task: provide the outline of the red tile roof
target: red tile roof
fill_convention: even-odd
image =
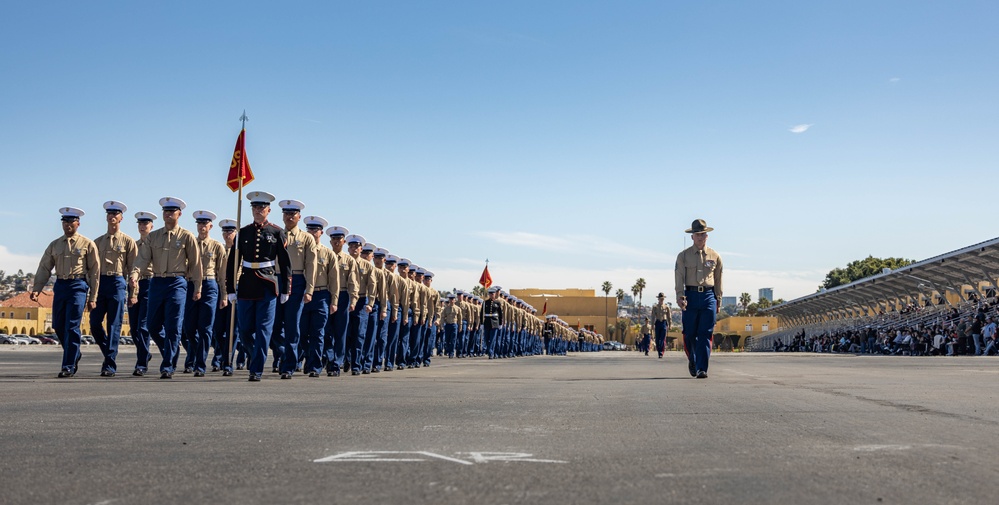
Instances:
[[[40,293],[37,301],[31,301],[29,292],[23,292],[0,302],[0,307],[23,308],[35,308],[42,307],[51,309],[53,306],[53,292],[46,290]]]

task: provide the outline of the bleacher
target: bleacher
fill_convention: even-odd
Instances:
[[[990,314],[996,315],[996,283],[999,276],[999,237],[924,260],[907,266],[799,298],[764,310],[763,314],[776,315],[780,322],[778,329],[747,339],[745,348],[750,351],[772,351],[778,338],[785,345],[804,332],[805,338],[841,334],[851,331],[892,331],[905,328],[919,328],[974,314],[980,305],[987,306]]]

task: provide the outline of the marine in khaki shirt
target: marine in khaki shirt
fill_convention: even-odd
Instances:
[[[196,302],[200,297],[203,275],[199,246],[196,237],[189,231],[183,228],[174,220],[170,223],[164,215],[164,227],[152,231],[139,249],[139,253],[132,274],[132,281],[138,281],[138,273],[151,266],[154,277],[170,277],[183,276],[193,283],[194,291],[192,298]]]
[[[126,277],[131,274],[138,254],[138,247],[134,239],[120,231],[121,212],[117,212],[116,216],[117,222],[115,226],[115,231],[103,234],[94,241],[99,253],[101,269],[101,275]],[[108,213],[109,220],[113,215]]]
[[[203,280],[215,279],[218,285],[219,299],[219,307],[224,308],[228,303],[225,282],[225,278],[227,253],[224,245],[220,242],[208,236],[211,225],[210,221],[206,225],[199,221],[198,226],[199,233],[197,239],[198,246],[200,250],[202,265]]]
[[[346,291],[349,297],[348,308],[348,312],[353,310],[359,298],[359,285],[357,274],[356,261],[343,248],[345,241],[345,228],[335,226],[327,229],[327,233],[330,237],[330,242],[332,250],[336,256],[336,263],[339,276],[338,282],[339,286],[339,292],[333,294],[331,304],[331,314],[336,312],[337,300],[340,292]]]
[[[432,326],[438,323],[441,308],[440,301],[440,295],[438,291],[432,287],[432,283],[434,275],[433,272],[425,271],[423,277],[423,283],[427,290],[429,298],[428,299],[428,307],[430,308],[430,312],[426,318],[428,326]]]
[[[454,298],[449,298],[451,301],[445,304],[441,312],[441,324],[460,324],[461,318],[461,309],[453,302]]]
[[[79,217],[84,214],[77,209],[64,208],[60,210],[64,216],[62,222],[64,235],[49,244],[43,254],[34,278],[32,293],[29,295],[32,301],[37,301],[38,297],[48,282],[54,270],[57,279],[86,279],[89,290],[87,297],[88,310],[95,309],[98,292],[100,271],[99,253],[95,243],[77,232],[79,225]]]
[[[687,286],[697,287],[701,286],[705,289],[713,289],[717,302],[720,307],[722,296],[722,274],[723,270],[722,259],[718,253],[703,243],[699,249],[696,243],[679,253],[677,257],[675,271],[675,287],[678,303],[683,310],[686,305],[684,291]]]
[[[282,216],[288,241],[286,246],[291,264],[292,275],[303,275],[305,283],[303,303],[309,303],[314,292],[317,263],[317,242],[311,234],[299,228],[298,224],[301,218],[301,211],[304,207],[303,203],[293,200],[282,200],[279,205],[282,209]]]
[[[320,244],[316,248],[316,261],[317,265],[315,273],[314,291],[323,290],[325,289],[334,294],[339,293],[340,289],[340,274],[337,268],[337,256],[332,249]],[[335,311],[335,303],[330,306]],[[318,234],[323,233],[320,228]]]
[[[398,263],[398,269],[397,282],[399,297],[399,303],[401,324],[412,324],[413,322],[410,317],[410,313],[414,308],[414,287],[408,276],[409,263],[405,262],[407,260],[400,260]]]
[[[359,297],[365,297],[365,309],[368,313],[373,312],[377,294],[377,281],[375,276],[373,263],[360,256],[361,250],[365,242],[363,238],[359,235],[349,235],[347,239],[348,251],[350,256],[355,263]]]

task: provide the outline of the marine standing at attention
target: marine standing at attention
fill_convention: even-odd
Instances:
[[[714,229],[707,226],[704,220],[697,218],[685,232],[692,235],[693,245],[680,253],[677,258],[675,269],[675,287],[678,304],[682,312],[684,347],[688,360],[688,368],[691,375],[700,378],[707,378],[708,364],[717,312],[720,308],[722,297],[722,259],[717,252],[706,246],[708,233]]]

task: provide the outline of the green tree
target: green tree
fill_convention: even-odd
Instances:
[[[748,307],[752,302],[751,294],[744,292],[739,297],[739,305],[741,305],[743,309],[743,312],[747,311]]]
[[[882,273],[885,268],[893,270],[912,264],[915,261],[907,259],[890,257],[885,259],[869,256],[862,260],[858,260],[848,263],[845,268],[835,268],[828,273],[823,283],[819,286],[819,290],[823,289],[829,289],[838,286],[847,284],[865,278]]]
[[[487,297],[487,290],[481,285],[475,285],[472,290],[472,294],[484,299]]]
[[[638,301],[639,288],[637,282],[631,287],[631,292],[633,295],[633,304]]]
[[[616,298],[619,305],[623,300],[626,295],[625,291],[624,290],[619,288],[616,292]]]
[[[636,282],[636,286],[638,290],[639,307],[641,307],[642,296],[643,292],[646,287],[646,282],[644,278],[639,278]]]
[[[605,328],[608,328],[607,302],[608,301],[606,297],[609,297],[609,294],[613,288],[611,281],[604,281],[602,285],[601,289],[605,294]]]

